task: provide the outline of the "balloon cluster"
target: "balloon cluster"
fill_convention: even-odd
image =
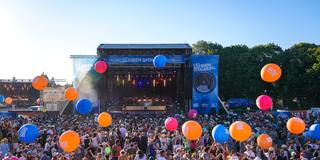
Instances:
[[[243,121],[235,121],[228,128],[221,124],[216,125],[212,130],[212,137],[216,142],[221,144],[227,142],[231,138],[237,141],[242,142],[247,141],[252,135],[252,129],[249,124]],[[200,124],[193,119],[197,118],[198,114],[197,110],[191,109],[188,113],[189,120],[183,123],[182,128],[182,133],[187,140],[198,140],[202,134],[202,128]],[[89,114],[92,110],[92,104],[89,99],[79,98],[79,94],[76,88],[70,87],[65,90],[65,99],[71,101],[75,101],[75,108],[78,113],[84,115]],[[59,144],[64,152],[72,152],[76,150],[80,144],[80,135],[76,132],[72,130],[69,130],[62,133],[59,138]],[[278,80],[281,76],[281,68],[275,64],[266,64],[261,70],[260,75],[262,80],[269,83],[272,83]],[[38,128],[33,124],[25,124],[18,130],[19,140],[26,143],[31,143],[35,141],[39,134]],[[290,133],[295,134],[300,134],[304,132],[305,128],[305,122],[301,119],[297,117],[293,117],[287,121],[287,128]],[[272,98],[267,95],[260,95],[256,100],[257,107],[261,110],[269,110],[273,105]],[[49,82],[47,78],[43,75],[34,78],[32,82],[33,88],[40,91],[44,90],[48,86]],[[262,134],[257,137],[257,145],[263,149],[267,149],[271,147],[273,142],[272,138],[266,134]],[[99,113],[97,120],[100,127],[109,127],[112,123],[112,118],[110,114],[106,112]],[[177,119],[173,117],[168,117],[163,124],[168,131],[173,131],[177,130],[179,124]],[[167,57],[163,55],[158,55],[154,57],[153,62],[154,67],[160,69],[164,68],[167,63]],[[310,127],[307,135],[317,140],[320,140],[320,124],[315,124]],[[106,72],[108,66],[105,61],[99,60],[94,65],[94,70],[98,73],[102,74]],[[12,104],[13,99],[9,97],[0,96],[0,103],[4,102],[9,105]],[[105,152],[110,154],[112,148],[109,147],[105,148]]]
[[[276,64],[269,63],[271,64],[266,64],[261,70],[260,75],[262,80],[266,82],[271,83],[276,82],[281,76],[282,72],[280,67]],[[271,98],[267,95],[261,95],[256,99],[256,103],[257,107],[261,110],[270,110],[270,109],[273,105],[272,98]]]
[[[235,121],[230,125],[228,130],[224,125],[220,124],[216,125],[212,130],[212,136],[215,142],[222,144],[226,142],[231,138],[239,142],[243,142],[248,140],[253,135],[252,129],[249,124],[243,121]],[[193,120],[190,120],[185,122],[182,126],[182,132],[185,138],[189,140],[196,140],[200,138],[202,134],[202,129],[201,125],[197,122]],[[266,82],[272,83],[278,80],[281,76],[281,69],[278,65],[274,64],[267,64],[262,68],[261,73],[261,78]],[[293,117],[287,121],[287,128],[290,133],[295,134],[300,134],[304,132],[305,128],[305,122],[301,119],[297,117]],[[267,95],[260,95],[256,100],[257,107],[261,110],[270,110],[273,105],[272,98]],[[268,149],[272,146],[273,142],[272,138],[267,134],[262,134],[258,136],[256,141],[258,146],[262,149]],[[308,135],[316,140],[320,140],[320,124],[313,124],[309,129]],[[170,131],[176,130],[178,126],[178,123],[176,119],[172,117],[170,117],[165,120],[165,128]],[[191,109],[188,113],[188,119],[196,119],[198,115],[197,110]],[[154,60],[154,66],[158,69],[160,65],[156,64],[158,56],[156,56]]]
[[[90,100],[82,98],[79,98],[79,95],[77,89],[72,87],[68,87],[65,91],[64,95],[66,100],[72,101],[76,102],[75,108],[78,113],[83,115],[88,114],[92,111],[92,104]],[[69,130],[62,133],[59,138],[59,144],[61,148],[62,148],[64,152],[72,152],[77,149],[80,144],[80,137],[78,133],[71,130]],[[39,131],[36,125],[32,124],[25,124],[19,129],[18,134],[19,139],[21,142],[30,143],[34,142],[38,137]],[[49,83],[47,78],[43,75],[34,78],[32,82],[32,87],[37,90],[42,91],[47,87]],[[111,115],[106,112],[104,112],[99,115],[98,120],[98,124],[102,127],[109,127],[112,123],[112,119]],[[103,73],[106,71],[107,67],[106,63],[103,61],[97,61],[94,67],[97,73]],[[0,103],[4,102],[9,105],[12,104],[13,100],[10,96],[6,98],[0,94]],[[40,99],[38,98],[36,102],[40,105]]]
[[[7,97],[5,98],[4,96],[0,95],[0,103],[6,103],[4,104],[11,105],[13,103],[13,99],[11,97]]]

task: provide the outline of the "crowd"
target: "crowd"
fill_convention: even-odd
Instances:
[[[196,120],[201,124],[203,131],[202,137],[196,141],[189,141],[184,138],[181,132],[181,128],[173,132],[167,131],[164,127],[164,120],[169,116],[174,116],[178,119],[180,127],[188,118],[181,114],[172,115],[166,114],[139,115],[121,114],[112,115],[113,121],[111,126],[104,128],[97,125],[97,115],[85,116],[74,115],[62,116],[45,115],[34,117],[25,118],[21,117],[17,118],[2,118],[0,122],[0,136],[1,140],[0,149],[0,157],[10,159],[18,158],[22,160],[72,160],[103,160],[107,159],[118,160],[168,160],[172,159],[177,160],[257,160],[294,160],[298,159],[309,160],[316,160],[320,159],[320,145],[319,141],[312,140],[306,134],[296,135],[291,135],[286,128],[287,117],[276,117],[272,115],[261,112],[245,113],[229,115],[205,115],[199,116]],[[215,143],[211,135],[211,131],[214,126],[218,124],[222,124],[228,126],[236,120],[241,120],[246,122],[253,128],[253,134],[250,139],[242,143],[236,142],[231,139],[227,142],[223,144]],[[81,142],[77,150],[72,153],[64,153],[59,144],[59,136],[62,132],[70,129],[76,131],[81,137]],[[40,133],[38,139],[33,143],[27,144],[19,142],[18,133],[20,126],[27,123],[31,123],[37,125]],[[256,141],[257,136],[264,133],[269,134],[273,140],[273,146],[266,150],[262,150],[257,146]],[[304,118],[308,128],[311,124],[320,122],[320,115],[314,114],[307,114]]]

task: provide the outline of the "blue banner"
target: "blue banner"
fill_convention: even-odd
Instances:
[[[153,58],[156,56],[150,55],[108,55],[103,57],[103,59],[109,64],[152,64],[153,62]],[[170,64],[183,64],[185,61],[185,56],[183,55],[165,55],[167,59],[167,63]]]
[[[231,98],[227,100],[228,106],[228,107],[232,108],[235,107],[233,108],[240,107],[254,107],[255,105],[254,101],[252,99],[248,98]]]
[[[192,108],[197,110],[198,112],[202,114],[206,114],[211,113],[215,108],[215,112],[218,112],[218,68],[219,56],[217,55],[209,55],[211,56],[203,55],[193,55],[192,57],[191,55],[191,60],[193,72],[193,82],[192,103]]]
[[[17,114],[13,112],[0,112],[0,118],[16,118],[17,116]]]

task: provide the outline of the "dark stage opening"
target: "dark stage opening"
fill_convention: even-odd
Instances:
[[[184,64],[178,64],[174,65],[168,65],[163,69],[157,69],[150,65],[108,65],[108,72],[106,72],[102,82],[99,83],[100,92],[99,93],[101,101],[102,107],[105,106],[107,110],[114,111],[139,111],[143,110],[158,111],[163,111],[182,110],[183,106],[182,106],[184,98],[184,81],[183,77],[184,71]]]

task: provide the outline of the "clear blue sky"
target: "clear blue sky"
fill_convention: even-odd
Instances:
[[[59,0],[0,0],[0,53],[1,57],[0,70],[0,78],[10,78],[14,76],[18,78],[31,78],[45,71],[50,77],[71,79],[72,75],[71,61],[68,55],[75,54],[95,54],[98,43],[188,43],[192,44],[198,40],[205,40],[219,43],[225,46],[236,44],[245,44],[251,46],[273,42],[284,48],[288,48],[295,43],[304,41],[320,44],[320,0],[314,0],[205,0],[115,0],[111,1],[81,0],[77,1]]]

